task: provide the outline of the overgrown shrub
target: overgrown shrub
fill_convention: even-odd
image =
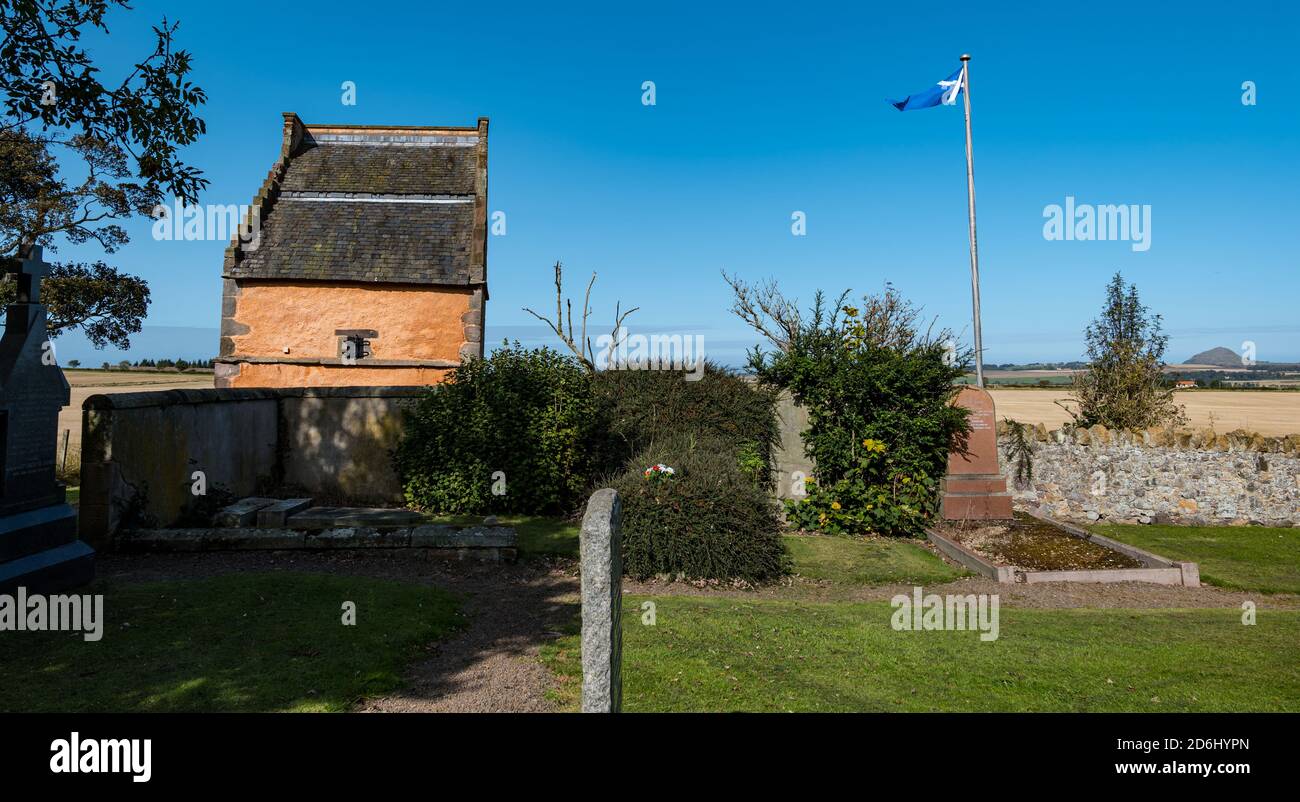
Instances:
[[[712,363],[707,363],[698,380],[688,380],[682,372],[653,370],[608,370],[596,373],[594,378],[601,401],[607,405],[608,439],[602,448],[607,469],[619,469],[633,456],[654,442],[659,442],[677,433],[693,433],[701,438],[718,438],[736,448],[747,447],[762,465],[751,465],[751,470],[766,475],[773,447],[779,437],[775,411],[776,391],[758,385]]]
[[[622,496],[623,565],[625,573],[638,579],[664,574],[692,579],[743,580],[755,583],[773,580],[788,571],[777,508],[764,485],[743,472],[737,446],[714,436],[702,437],[679,432],[656,441],[636,455],[625,470],[609,484]],[[673,475],[646,474],[646,468],[661,462],[673,469]]]
[[[530,514],[570,512],[579,505],[597,469],[591,447],[605,429],[590,377],[573,359],[548,348],[528,350],[517,344],[504,346],[485,358],[467,361],[453,372],[446,383],[431,389],[408,414],[403,438],[395,452],[395,462],[408,503],[415,508],[443,513],[512,512]]]
[[[816,477],[804,499],[787,503],[788,513],[796,523],[824,531],[875,532],[883,534],[918,534],[937,506],[937,485],[945,471],[950,448],[960,447],[968,430],[966,409],[951,405],[969,355],[956,352],[950,332],[922,332],[918,324],[919,311],[889,286],[882,295],[864,297],[862,307],[845,304],[846,293],[828,310],[820,293],[806,319],[771,286],[758,295],[741,282],[737,290],[737,313],[771,338],[778,347],[772,354],[755,349],[749,365],[765,384],[789,389],[795,400],[809,411],[809,427],[802,435],[806,451],[816,463]],[[776,325],[764,323],[763,310],[775,312]],[[887,450],[872,452],[880,444]]]

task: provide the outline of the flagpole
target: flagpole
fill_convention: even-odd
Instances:
[[[971,128],[971,114],[969,68],[970,54],[963,54],[960,58],[963,66],[961,76],[964,101],[968,190],[969,224],[975,359],[977,387],[984,387],[981,321],[980,298],[976,228],[975,193],[973,178],[973,158]]]

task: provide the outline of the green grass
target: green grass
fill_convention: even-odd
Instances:
[[[1267,593],[1300,593],[1300,528],[1234,527],[1198,527],[1159,525],[1111,525],[1092,526],[1093,531],[1171,559],[1198,562],[1202,580],[1221,587]]]
[[[121,712],[190,711],[343,711],[364,697],[397,689],[404,671],[425,644],[445,636],[459,625],[456,600],[435,588],[380,580],[338,576],[255,573],[205,579],[135,584],[98,583],[76,592],[105,594],[103,639],[90,643],[74,632],[3,632],[0,665],[0,711]],[[356,603],[356,626],[341,625],[343,602]]]
[[[80,487],[70,487],[66,489],[66,503],[73,505],[79,504],[79,499]]]
[[[641,597],[624,600],[624,711],[1300,711],[1300,612],[1259,611],[1256,626],[1243,626],[1238,610],[1001,609],[999,640],[984,643],[971,631],[895,632],[888,623],[893,610],[888,603],[811,603],[723,598],[656,597],[656,625],[641,624]],[[580,681],[579,641],[570,635],[545,647],[541,657],[561,679],[559,701],[574,706]]]
[[[813,535],[791,535],[783,538],[793,560],[795,573],[807,578],[846,585],[870,585],[903,582],[922,584],[934,584],[950,581],[966,574],[962,570],[952,567],[916,543],[895,539],[878,538],[869,540]]]

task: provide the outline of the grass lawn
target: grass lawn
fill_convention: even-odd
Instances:
[[[967,574],[960,569],[951,566],[916,543],[900,539],[880,538],[867,540],[815,535],[790,535],[783,538],[793,560],[795,573],[806,578],[848,585],[871,585],[904,582],[920,584],[935,584],[950,581]]]
[[[0,711],[119,712],[190,711],[334,711],[347,709],[362,697],[394,690],[422,645],[446,635],[460,625],[456,601],[443,590],[403,583],[341,576],[256,573],[206,579],[135,584],[96,583],[78,593],[104,593],[103,640],[88,643],[76,632],[0,632],[0,675],[12,681],[0,683]],[[356,626],[341,625],[342,605],[346,600],[356,604]]]
[[[79,504],[79,499],[80,487],[70,487],[66,489],[66,503],[73,505]]]
[[[1232,527],[1199,527],[1160,525],[1120,525],[1110,524],[1090,527],[1098,533],[1172,559],[1198,562],[1202,580],[1221,587],[1268,593],[1300,593],[1300,528]]]
[[[640,598],[628,597],[624,609],[624,711],[1300,711],[1300,612],[1260,611],[1256,626],[1242,626],[1238,610],[1049,610],[1001,608],[999,640],[984,643],[973,631],[895,632],[888,625],[893,609],[886,603],[810,603],[726,598],[656,597],[656,626],[641,624]],[[560,701],[575,706],[581,671],[578,638],[570,635],[544,648],[542,658],[562,678]]]

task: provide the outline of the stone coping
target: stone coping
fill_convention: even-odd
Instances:
[[[1041,443],[1070,444],[1085,446],[1109,446],[1113,445],[1182,450],[1202,450],[1226,452],[1248,451],[1300,456],[1300,434],[1269,436],[1242,429],[1219,434],[1213,428],[1196,429],[1177,429],[1166,427],[1154,427],[1143,430],[1110,429],[1100,425],[1085,428],[1066,426],[1050,430],[1043,424],[1022,423],[1028,437]],[[999,437],[1007,435],[1009,427],[1006,420],[999,420],[995,426]]]
[[[418,386],[385,386],[262,388],[219,388],[177,389],[93,395],[84,400],[82,410],[108,410],[236,402],[273,401],[290,398],[415,398],[423,395],[431,388]]]
[[[1018,571],[1012,567],[999,565],[957,542],[929,528],[925,530],[927,537],[936,548],[950,558],[973,571],[1001,583],[1089,582],[1093,583],[1140,582],[1167,585],[1199,587],[1199,567],[1196,563],[1174,561],[1031,511],[1032,517],[1053,525],[1070,535],[1090,541],[1131,557],[1143,563],[1143,568],[1079,570],[1052,570]]]
[[[442,552],[460,559],[472,558],[493,561],[513,561],[517,555],[517,532],[511,527],[422,525],[397,529],[382,529],[371,527],[345,527],[308,531],[280,528],[229,527],[150,529],[126,530],[116,536],[117,549],[124,552],[154,552],[183,553],[225,551],[278,550],[399,549]]]

